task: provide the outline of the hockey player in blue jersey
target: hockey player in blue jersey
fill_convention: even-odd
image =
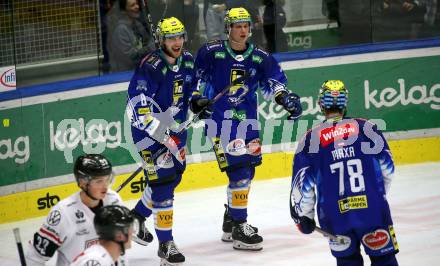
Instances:
[[[346,117],[348,91],[340,80],[331,80],[324,82],[320,90],[318,102],[327,120],[309,130],[300,142],[294,160],[292,185],[290,205],[291,216],[302,233],[311,234],[316,228],[314,217],[316,203],[319,222],[322,229],[337,236],[344,241],[329,240],[330,249],[337,262],[337,266],[358,266],[363,265],[363,259],[360,252],[361,243],[366,253],[370,257],[372,266],[393,266],[398,265],[395,255],[398,251],[398,246],[394,232],[389,206],[386,197],[388,193],[394,169],[394,165],[387,142],[375,124],[363,119]]]
[[[242,83],[232,87],[227,94],[220,98],[211,108],[213,113],[211,123],[206,126],[207,137],[211,139],[219,166],[221,171],[225,171],[229,180],[227,191],[228,202],[224,216],[222,241],[233,242],[234,249],[261,250],[263,238],[258,233],[258,229],[247,223],[247,216],[248,196],[251,183],[255,173],[255,167],[261,164],[262,159],[257,114],[258,101],[256,91],[260,87],[266,100],[273,99],[288,111],[291,119],[297,119],[302,112],[299,96],[287,90],[287,78],[274,58],[269,54],[248,41],[251,31],[251,17],[247,10],[241,7],[228,10],[225,17],[225,30],[228,40],[217,40],[209,42],[199,49],[195,62],[199,91],[203,91],[203,95],[212,99],[235,79],[248,76]],[[190,105],[193,111],[199,111],[201,107]]]
[[[143,160],[144,168],[144,173],[147,178],[147,186],[143,192],[141,199],[134,208],[133,212],[140,223],[139,231],[134,240],[138,243],[145,245],[152,241],[153,237],[144,226],[145,218],[153,214],[155,222],[155,229],[159,242],[159,249],[158,254],[161,259],[161,265],[177,265],[184,262],[185,258],[174,243],[172,231],[173,219],[173,205],[174,191],[180,182],[186,165],[185,158],[186,132],[177,133],[172,130],[176,123],[180,123],[186,120],[190,98],[193,96],[195,84],[193,56],[188,52],[183,50],[186,34],[184,26],[177,18],[172,17],[160,20],[156,32],[160,42],[160,48],[145,57],[135,71],[128,89],[128,110],[131,121],[132,138]],[[207,102],[203,97],[198,97],[197,101],[202,103]],[[168,148],[158,155],[165,145]]]

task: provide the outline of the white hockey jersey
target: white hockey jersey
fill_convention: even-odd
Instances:
[[[26,252],[26,260],[28,266],[43,266],[56,252],[58,253],[56,265],[61,266],[69,265],[75,258],[87,248],[98,242],[98,237],[94,229],[93,220],[95,215],[90,208],[83,203],[80,198],[80,191],[57,203],[51,210],[42,226],[34,235],[33,240],[29,241],[29,246]],[[112,190],[108,190],[107,194],[103,201],[103,205],[123,205],[120,196]]]
[[[116,265],[108,251],[102,246],[99,243],[88,248],[75,259],[71,266],[93,266],[91,265],[99,266],[97,265],[104,266],[116,266]],[[118,266],[122,265],[118,263]]]

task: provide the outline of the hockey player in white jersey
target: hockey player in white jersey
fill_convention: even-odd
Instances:
[[[94,226],[99,238],[99,243],[88,248],[77,257],[71,265],[74,266],[89,266],[93,265],[112,266],[121,265],[117,263],[119,257],[125,254],[125,250],[132,247],[131,246],[133,235],[133,228],[134,216],[127,207],[116,205],[103,206],[98,210],[94,218]]]
[[[57,258],[56,265],[59,266],[69,265],[77,255],[84,251],[88,247],[97,243],[98,238],[93,225],[93,220],[95,216],[95,212],[103,206],[110,205],[123,205],[120,196],[115,192],[109,189],[109,187],[113,180],[112,166],[108,159],[101,155],[97,154],[90,154],[78,157],[74,165],[74,173],[76,181],[81,190],[66,198],[57,203],[51,210],[40,229],[35,233],[33,239],[29,242],[29,246],[26,252],[27,266],[43,266],[57,251]]]

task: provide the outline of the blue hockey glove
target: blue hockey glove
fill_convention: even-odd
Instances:
[[[300,102],[300,98],[297,94],[290,92],[291,93],[284,92],[283,93],[279,93],[281,94],[275,98],[275,100],[278,104],[282,105],[285,110],[291,114],[288,117],[289,120],[295,120],[299,118],[301,116],[302,112],[302,107]]]
[[[300,223],[297,223],[297,227],[299,230],[300,231],[305,234],[310,234],[315,230],[316,226],[315,220],[313,219],[311,219],[306,216],[300,216],[302,217],[298,217],[297,221],[295,221]]]
[[[200,119],[207,119],[211,117],[212,113],[212,111],[210,107],[208,107],[210,101],[207,97],[199,95],[195,95],[191,98],[190,103],[190,108],[193,113],[199,116]]]

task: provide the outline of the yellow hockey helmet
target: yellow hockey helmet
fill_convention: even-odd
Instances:
[[[348,101],[348,90],[344,84],[341,80],[326,80],[322,85],[319,91],[318,102],[320,106],[322,111],[333,109],[338,109],[342,111],[345,111]]]
[[[157,36],[162,40],[166,38],[170,38],[183,35],[186,37],[186,31],[184,26],[182,22],[178,19],[174,17],[169,17],[171,18],[166,18],[159,21],[156,31]]]
[[[235,23],[248,22],[250,25],[252,22],[251,16],[250,14],[246,9],[242,7],[237,7],[239,8],[232,8],[227,11],[225,15],[224,21],[225,25],[225,33],[229,35],[230,26]]]

